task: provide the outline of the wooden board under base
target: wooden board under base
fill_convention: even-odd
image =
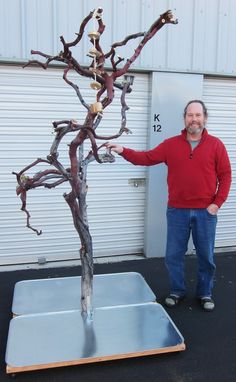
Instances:
[[[6,355],[7,373],[12,373],[82,364],[157,354],[180,351],[185,349],[183,337],[161,305],[156,303],[148,303],[144,304],[130,305],[116,307],[98,308],[94,311],[93,320],[84,320],[79,311],[72,311],[20,316],[12,319],[10,323]]]
[[[14,373],[31,371],[62,367],[70,366],[74,366],[82,364],[86,364],[99,362],[110,361],[114,360],[131,358],[162,354],[165,353],[176,352],[185,350],[185,343],[179,345],[171,347],[159,349],[156,349],[152,351],[140,352],[125,354],[120,354],[111,356],[94,358],[84,359],[72,361],[54,363],[48,364],[19,367],[14,367],[7,365],[6,370],[7,374],[14,374]]]

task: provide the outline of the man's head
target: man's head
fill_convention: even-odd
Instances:
[[[202,132],[205,127],[207,121],[208,115],[206,107],[204,103],[200,100],[191,100],[193,101],[189,101],[184,110],[184,115],[185,127],[187,131],[189,138],[194,139],[192,140],[197,139],[201,137]]]

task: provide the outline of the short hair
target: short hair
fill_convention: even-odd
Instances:
[[[192,100],[188,102],[184,109],[184,118],[186,115],[188,106],[193,103],[198,103],[202,105],[203,111],[205,117],[208,117],[208,112],[206,107],[203,101],[199,100]]]

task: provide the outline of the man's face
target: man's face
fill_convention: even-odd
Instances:
[[[196,102],[190,104],[187,108],[186,114],[184,119],[185,123],[185,127],[189,135],[196,136],[201,134],[205,126],[207,119],[204,115],[203,108],[201,104]]]

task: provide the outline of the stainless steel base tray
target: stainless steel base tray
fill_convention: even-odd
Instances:
[[[48,368],[117,359],[184,350],[185,348],[183,337],[161,305],[156,303],[138,304],[94,309],[93,321],[87,321],[82,318],[80,311],[72,311],[52,313],[26,315],[13,318],[10,323],[6,355],[7,373],[11,373]]]
[[[12,311],[14,315],[22,315],[40,313],[74,310],[80,309],[81,287],[81,276],[69,277],[29,280],[17,282],[15,286],[13,298]],[[154,294],[144,279],[139,273],[133,272],[128,272],[124,273],[104,274],[94,276],[93,298],[93,307],[104,307],[125,305],[150,302],[154,302],[156,298]]]

